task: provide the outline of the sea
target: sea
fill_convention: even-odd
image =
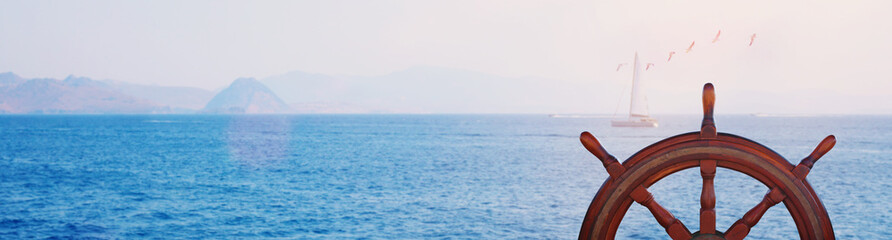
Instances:
[[[612,128],[608,118],[570,117],[557,118],[546,115],[0,115],[0,239],[576,239],[588,206],[607,175],[600,162],[584,149],[577,138],[582,131],[591,131],[612,154],[623,160],[646,146],[673,135],[699,130],[701,115],[658,115],[659,128]],[[888,239],[892,234],[892,116],[783,116],[717,115],[716,129],[758,141],[798,164],[826,135],[836,135],[835,148],[817,162],[807,178],[827,209],[838,239]],[[720,168],[715,179],[717,200],[717,227],[722,232],[760,201],[769,188],[741,173]],[[659,202],[693,231],[697,231],[701,180],[695,167],[666,177],[649,188]],[[618,228],[617,239],[668,239],[667,235],[646,208],[634,203]],[[771,208],[749,234],[750,239],[798,239],[797,227],[782,203]]]

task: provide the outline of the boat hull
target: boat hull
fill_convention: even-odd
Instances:
[[[658,122],[654,121],[639,121],[619,120],[614,120],[610,122],[613,127],[658,127]]]

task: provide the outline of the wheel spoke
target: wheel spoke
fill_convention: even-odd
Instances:
[[[778,188],[772,188],[759,203],[745,214],[742,218],[737,221],[726,231],[725,236],[726,239],[743,239],[749,232],[752,227],[757,224],[760,219],[769,208],[782,201],[786,197]]]
[[[656,202],[652,194],[646,190],[643,186],[638,186],[631,194],[633,200],[646,207],[653,215],[661,226],[665,228],[666,231],[672,239],[691,239],[691,234],[681,221],[677,219],[667,210]]]
[[[716,229],[715,225],[716,219],[716,214],[715,210],[716,198],[714,188],[714,179],[716,172],[716,160],[702,160],[700,163],[700,171],[703,179],[701,195],[700,226],[700,232],[703,233],[714,234]]]

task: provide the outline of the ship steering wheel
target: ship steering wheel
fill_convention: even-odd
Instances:
[[[830,135],[820,142],[814,151],[795,166],[774,151],[758,143],[742,137],[716,131],[713,116],[715,97],[713,84],[707,83],[703,90],[703,105],[704,115],[700,131],[682,134],[662,140],[641,150],[622,163],[606,151],[592,134],[584,131],[579,138],[585,148],[602,162],[609,175],[588,207],[578,239],[613,239],[620,223],[633,201],[647,208],[672,239],[743,239],[769,208],[781,202],[786,206],[796,225],[801,239],[835,239],[829,216],[822,203],[806,179],[815,162],[833,147],[836,141],[834,136]],[[763,199],[725,231],[717,231],[716,223],[714,180],[717,166],[743,173],[759,181],[770,189]],[[657,202],[647,188],[668,175],[693,167],[699,167],[702,178],[700,221],[699,231],[693,233],[679,220]]]

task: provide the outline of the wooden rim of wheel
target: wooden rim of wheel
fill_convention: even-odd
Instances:
[[[609,175],[590,205],[583,222],[579,239],[613,239],[621,221],[632,202],[637,202],[648,209],[672,239],[743,239],[770,207],[783,202],[793,219],[802,239],[835,239],[829,217],[823,205],[805,178],[816,161],[833,147],[836,141],[833,135],[826,137],[812,153],[795,166],[774,151],[758,143],[742,137],[716,131],[713,113],[715,97],[713,84],[707,83],[703,91],[704,116],[700,131],[682,134],[662,140],[641,150],[622,163],[608,153],[594,136],[586,131],[581,134],[580,139],[584,147],[601,161]],[[715,224],[715,201],[714,180],[717,166],[743,173],[759,181],[770,189],[761,201],[725,231],[717,231]],[[693,233],[655,200],[647,188],[661,179],[676,172],[699,166],[702,179],[700,222],[699,231]]]

